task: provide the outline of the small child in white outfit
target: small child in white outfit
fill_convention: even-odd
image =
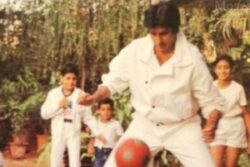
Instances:
[[[215,161],[217,167],[225,166],[226,167],[236,167],[240,154],[241,148],[250,148],[249,138],[250,132],[250,117],[246,107],[247,103],[246,97],[243,86],[231,79],[231,75],[233,63],[231,56],[224,55],[217,58],[215,62],[215,72],[218,79],[214,81],[214,85],[218,88],[222,96],[226,99],[227,103],[226,107],[227,111],[220,120],[215,134],[215,137],[212,143],[210,143],[211,151],[213,157]],[[223,160],[224,156],[226,157],[225,161],[225,165],[223,165]]]
[[[103,166],[112,150],[117,142],[119,138],[123,133],[123,130],[121,124],[116,120],[112,119],[113,110],[113,101],[108,98],[98,102],[98,111],[100,115],[100,117],[95,123],[92,130],[92,134],[94,138],[95,139],[90,142],[89,149],[93,149],[94,146],[95,159],[93,167],[103,167]]]

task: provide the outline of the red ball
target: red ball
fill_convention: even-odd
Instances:
[[[147,144],[141,140],[139,139],[128,139],[119,145],[115,153],[115,156],[117,167],[146,167],[150,159],[150,150]]]

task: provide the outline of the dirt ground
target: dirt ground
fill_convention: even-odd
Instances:
[[[45,165],[36,165],[36,158],[32,157],[29,158],[21,160],[14,160],[8,159],[10,158],[5,159],[6,166],[4,167],[48,167],[44,164]]]
[[[38,165],[36,161],[38,156],[39,155],[32,153],[34,154],[27,155],[26,158],[22,159],[15,160],[11,158],[12,157],[8,154],[10,153],[4,153],[5,167],[47,167],[49,166],[44,163],[39,164]]]

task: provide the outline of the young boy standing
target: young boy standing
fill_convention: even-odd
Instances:
[[[94,125],[94,129],[91,129],[94,137],[94,140],[90,141],[90,149],[94,150],[93,149],[93,145],[94,147],[95,156],[94,167],[103,167],[103,166],[116,143],[119,138],[123,133],[123,129],[120,123],[112,118],[113,110],[114,110],[113,105],[113,101],[108,98],[101,101],[99,101],[98,106],[98,110],[97,110],[100,116],[98,120],[96,120]]]
[[[72,64],[66,64],[62,69],[60,78],[61,86],[55,88],[50,91],[49,92],[45,101],[41,108],[41,115],[43,119],[51,119],[52,146],[51,155],[51,167],[60,167],[62,163],[64,151],[67,148],[69,156],[70,167],[80,167],[80,137],[81,125],[82,119],[85,124],[89,125],[93,117],[91,111],[90,107],[83,106],[79,106],[77,102],[79,96],[85,94],[82,90],[76,87],[79,72],[77,67]]]

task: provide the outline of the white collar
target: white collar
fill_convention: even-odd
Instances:
[[[187,66],[192,64],[192,56],[191,52],[189,48],[189,44],[185,36],[182,32],[179,32],[177,35],[176,45],[175,45],[174,60],[173,64],[177,67],[182,67]],[[144,49],[143,53],[139,56],[139,59],[145,63],[150,63],[151,56],[153,56],[152,52],[153,50],[153,42],[149,34],[145,37],[146,39],[144,44]]]

